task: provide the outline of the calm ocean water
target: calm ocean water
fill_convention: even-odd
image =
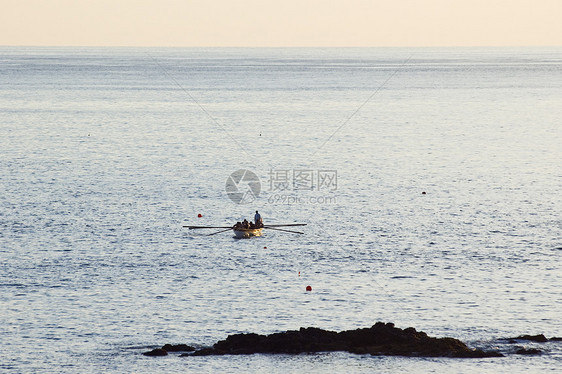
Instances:
[[[412,326],[433,336],[451,336],[474,346],[509,353],[515,347],[497,339],[525,334],[562,335],[562,145],[562,48],[323,49],[172,49],[0,48],[0,56],[0,371],[19,373],[181,372],[541,372],[562,369],[562,343],[542,344],[543,355],[473,360],[357,356],[345,353],[286,356],[147,358],[140,353],[169,342],[206,346],[237,332],[269,333],[310,326],[339,330],[370,326],[380,320],[404,328]],[[187,224],[224,226],[252,216],[257,208],[267,223],[305,222],[304,235],[268,230],[262,238],[235,240],[230,232],[211,236],[181,228]],[[237,204],[224,189],[228,176],[241,168],[258,175],[260,192],[255,201]]]

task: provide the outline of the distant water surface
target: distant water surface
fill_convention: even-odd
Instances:
[[[9,372],[328,372],[541,372],[562,367],[562,347],[554,342],[541,346],[544,355],[475,360],[431,359],[359,356],[343,353],[290,356],[255,355],[246,357],[146,358],[140,353],[166,343],[184,343],[202,347],[239,332],[269,333],[309,326],[338,330],[372,326],[376,321],[393,322],[400,328],[412,326],[433,336],[450,336],[484,349],[512,350],[496,339],[524,334],[562,335],[562,220],[562,48],[314,49],[0,48],[0,60],[0,369]],[[227,226],[252,215],[257,208],[267,223],[305,222],[304,235],[268,230],[262,238],[235,240],[230,233],[213,235],[181,228],[186,224]],[[226,178],[237,169],[248,169],[260,176],[260,194],[252,204],[235,204],[225,193]]]

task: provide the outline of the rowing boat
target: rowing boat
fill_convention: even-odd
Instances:
[[[234,229],[233,227],[233,231],[236,238],[240,239],[244,238],[248,238],[256,236],[262,236],[263,232],[263,228],[246,229],[238,228]]]
[[[264,228],[284,232],[300,234],[304,234],[303,232],[284,229],[279,227],[298,226],[306,226],[306,224],[294,223],[292,224],[286,224],[264,225],[259,228],[241,228],[240,225],[228,226],[183,226],[184,228],[195,229],[223,229],[220,231],[216,232],[206,235],[209,236],[232,230],[235,236],[234,237],[239,239],[244,238],[248,238],[262,236]]]

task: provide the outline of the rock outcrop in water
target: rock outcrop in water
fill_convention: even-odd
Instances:
[[[168,352],[191,352],[196,350],[192,347],[184,344],[170,345],[172,344],[166,344],[162,348],[158,348],[151,350],[153,351],[144,352],[143,355],[148,356],[164,356],[168,355]]]
[[[523,335],[513,338],[509,338],[510,341],[514,342],[518,340],[522,340],[529,341],[544,343],[544,342],[548,342],[548,339],[542,334],[538,334],[540,335]]]
[[[538,349],[534,348],[526,349],[528,348],[521,348],[516,351],[515,350],[515,354],[522,355],[538,355],[542,354],[542,351]]]
[[[273,353],[292,354],[337,351],[345,351],[358,354],[427,357],[456,357],[469,358],[498,357],[503,355],[496,352],[488,352],[477,349],[470,349],[461,341],[451,338],[439,338],[429,337],[426,333],[417,331],[413,328],[400,329],[393,326],[395,324],[379,322],[370,328],[366,328],[339,332],[328,331],[317,328],[302,328],[297,331],[289,331],[268,335],[250,334],[238,334],[232,335],[208,348],[201,349],[189,355],[197,356],[212,355],[239,355],[259,353],[275,354]]]
[[[562,341],[562,338],[558,337],[553,337],[549,339],[543,334],[536,335],[521,335],[517,337],[502,339],[510,344],[514,344],[519,343],[522,341],[537,343],[558,342]],[[544,353],[542,350],[536,348],[516,347],[516,350],[512,353],[520,355],[540,355]]]
[[[562,337],[551,337],[550,339],[546,338],[544,334],[540,334],[536,335],[521,335],[517,337],[507,338],[502,338],[501,340],[507,341],[512,344],[516,343],[520,341],[529,341],[539,343],[554,342],[558,342],[562,341]]]
[[[165,350],[161,348],[157,348],[147,352],[144,352],[143,355],[147,356],[156,357],[160,356],[164,356],[168,355],[168,352]]]

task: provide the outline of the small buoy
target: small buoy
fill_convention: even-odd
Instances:
[[[198,218],[202,218],[202,214],[198,214]]]
[[[298,274],[299,278],[301,274],[299,270]]]
[[[267,249],[267,246],[262,247],[265,249]]]
[[[424,191],[421,193],[424,195],[427,193]]]
[[[306,291],[312,291],[312,288],[309,284],[306,288]]]

